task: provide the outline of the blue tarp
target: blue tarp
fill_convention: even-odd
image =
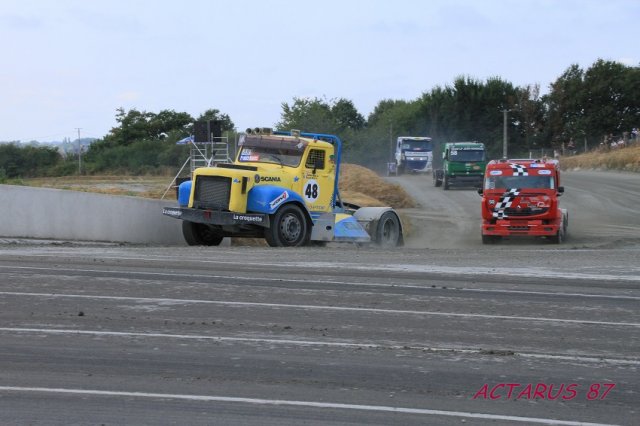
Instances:
[[[190,144],[188,143],[193,143],[194,139],[193,136],[188,136],[176,142],[176,144],[183,145]]]

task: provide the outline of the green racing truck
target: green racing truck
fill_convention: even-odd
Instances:
[[[487,163],[485,144],[475,141],[470,142],[452,142],[444,144],[442,151],[442,166],[433,168],[433,180],[434,186],[438,187],[442,186],[444,190],[448,190],[452,186],[481,187],[485,170]]]

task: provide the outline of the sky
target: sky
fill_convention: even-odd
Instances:
[[[273,127],[281,118],[282,102],[291,104],[295,98],[350,99],[365,119],[382,99],[413,100],[437,86],[451,85],[457,76],[466,76],[483,81],[497,76],[517,86],[539,84],[542,94],[573,63],[586,70],[599,58],[637,67],[640,63],[640,0],[425,0],[171,0],[0,0],[0,141],[56,141],[81,137],[102,138],[118,125],[115,119],[117,108],[157,113],[165,109],[189,113],[195,118],[210,108],[229,115],[239,131],[252,127]]]

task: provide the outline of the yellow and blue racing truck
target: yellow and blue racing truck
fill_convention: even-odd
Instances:
[[[341,156],[341,140],[335,135],[289,131],[273,131],[267,128],[257,128],[240,135],[236,159],[231,163],[219,163],[212,167],[201,167],[194,170],[190,180],[180,184],[178,191],[178,207],[164,207],[163,214],[181,220],[184,238],[189,245],[219,245],[224,237],[241,237],[264,238],[269,245],[275,247],[300,246],[331,241],[363,243],[372,242],[385,247],[403,245],[403,227],[398,214],[390,207],[359,207],[342,201],[339,192],[339,179]]]

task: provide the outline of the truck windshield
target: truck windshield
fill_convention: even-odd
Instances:
[[[261,146],[257,147],[242,147],[238,159],[239,162],[250,162],[273,163],[293,167],[297,167],[300,163],[302,157],[303,151],[295,149],[278,148],[265,146]]]
[[[402,150],[409,151],[432,151],[432,142],[425,140],[418,140],[404,139],[401,146]]]
[[[465,162],[476,161],[484,161],[484,150],[480,150],[456,149],[452,149],[450,152],[450,160],[453,161]]]
[[[555,189],[555,182],[553,176],[537,176],[490,176],[485,179],[485,189],[512,189],[516,188],[520,189],[524,188],[547,189]]]

